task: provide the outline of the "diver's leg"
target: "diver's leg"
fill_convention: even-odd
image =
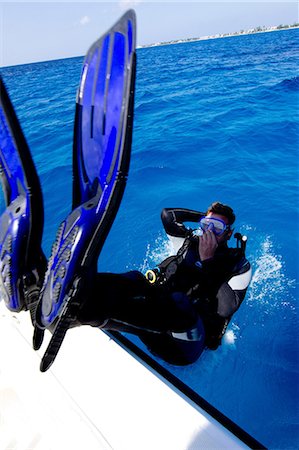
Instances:
[[[88,324],[96,326],[101,326],[105,320],[111,319],[143,329],[147,330],[160,332],[167,331],[184,331],[193,327],[197,320],[197,315],[187,298],[183,293],[170,293],[162,289],[150,285],[142,274],[138,272],[129,272],[124,274],[100,273],[96,275],[93,283],[89,290],[89,296],[82,308],[78,317],[79,321],[83,324]]]
[[[176,365],[186,365],[194,363],[199,357],[205,348],[204,337],[204,330],[200,318],[197,327],[198,331],[202,335],[197,339],[190,339],[188,340],[178,339],[167,333],[155,334],[156,333],[143,332],[139,334],[139,337],[143,343],[147,346],[148,350],[155,355],[161,358],[168,363]]]
[[[169,293],[164,290],[151,286],[140,272],[129,272],[125,274],[97,274],[94,282],[90,291],[93,293],[85,303],[78,317],[82,324],[87,324],[100,327],[107,330],[113,330],[132,333],[139,336],[141,340],[145,343],[151,352],[159,356],[169,363],[180,365],[189,364],[195,361],[200,355],[204,348],[205,335],[203,325],[190,303],[186,295],[182,293]]]

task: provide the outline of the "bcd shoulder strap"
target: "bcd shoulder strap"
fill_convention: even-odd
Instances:
[[[157,266],[159,269],[164,279],[164,282],[168,281],[170,277],[174,275],[176,272],[178,267],[182,262],[188,249],[189,249],[191,242],[191,238],[187,237],[184,242],[183,244],[178,251],[176,255],[171,256],[167,258],[161,263]]]
[[[178,251],[176,255],[171,256],[167,258],[158,265],[153,269],[148,270],[145,274],[146,278],[150,284],[157,284],[162,285],[166,284],[169,280],[176,272],[179,265],[181,264],[190,245],[191,241],[190,237],[187,237],[182,245]]]

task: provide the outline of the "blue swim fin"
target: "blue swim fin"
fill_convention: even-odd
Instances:
[[[6,208],[0,219],[0,294],[9,310],[18,312],[24,309],[30,309],[37,301],[46,268],[46,259],[41,248],[44,216],[43,211],[43,199],[39,179],[25,138],[4,84],[0,76],[0,175],[6,204]]]
[[[73,210],[60,226],[48,265],[41,297],[36,314],[36,325],[40,330],[49,329],[54,333],[41,363],[41,371],[47,370],[53,362],[58,352],[68,328],[75,323],[79,307],[84,298],[84,292],[90,271],[96,269],[97,259],[114,220],[124,192],[128,171],[131,151],[136,62],[136,20],[134,11],[130,10],[105,34],[90,48],[84,61],[77,97],[75,121],[73,153]],[[40,346],[34,341],[34,349]]]

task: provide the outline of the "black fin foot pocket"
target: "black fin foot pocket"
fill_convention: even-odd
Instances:
[[[44,329],[40,329],[35,323],[34,329],[33,340],[33,349],[35,350],[39,350],[42,345],[44,337]]]
[[[50,341],[43,357],[41,361],[40,368],[41,372],[45,372],[53,363],[57,355],[66,334],[71,325],[76,319],[77,312],[80,302],[78,302],[77,291],[79,281],[78,278],[75,282],[73,287],[68,294],[63,303],[63,310],[57,320],[55,326],[52,337]]]

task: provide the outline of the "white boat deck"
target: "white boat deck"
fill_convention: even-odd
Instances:
[[[31,341],[33,331],[28,313],[14,314],[7,310],[4,304],[0,304],[0,450],[43,450],[82,449],[149,450],[240,449],[248,447],[203,410],[179,393],[151,369],[130,354],[103,332],[88,326],[70,330],[52,367],[45,374],[39,371],[40,360],[46,347],[45,343],[39,352],[33,351]]]

